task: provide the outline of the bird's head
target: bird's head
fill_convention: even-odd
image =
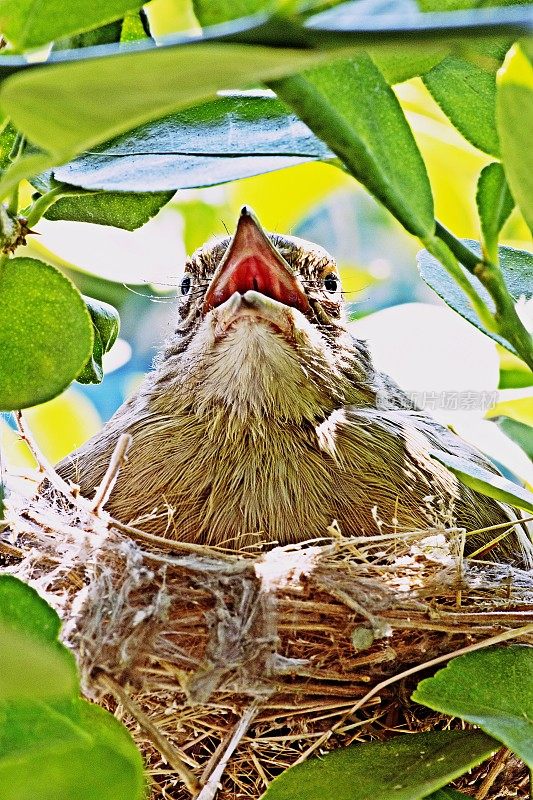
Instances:
[[[299,238],[265,232],[251,209],[245,205],[241,211],[234,235],[210,241],[188,258],[178,289],[180,322],[158,363],[158,380],[166,395],[164,401],[203,410],[223,407],[240,418],[252,415],[299,421],[307,419],[317,422],[342,404],[362,402],[362,393],[368,393],[370,364],[364,344],[353,340],[346,328],[342,288],[335,260],[321,247]]]

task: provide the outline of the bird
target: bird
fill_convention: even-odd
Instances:
[[[243,206],[233,235],[210,240],[187,259],[179,286],[175,329],[163,346],[144,382],[95,436],[56,466],[60,476],[76,483],[87,497],[100,484],[121,433],[130,433],[132,444],[106,508],[114,518],[171,539],[239,550],[257,546],[290,545],[326,535],[334,521],[344,536],[371,536],[384,531],[460,528],[473,531],[516,520],[518,512],[465,486],[431,454],[440,452],[457,456],[497,473],[485,456],[418,407],[391,378],[374,367],[368,345],[349,332],[339,272],[334,258],[318,245],[293,236],[266,232],[249,206]],[[532,552],[528,534],[515,529],[497,548],[489,549],[487,557],[521,563]],[[489,542],[493,532],[466,538],[470,552]]]

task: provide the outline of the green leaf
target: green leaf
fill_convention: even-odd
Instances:
[[[15,629],[20,630],[45,641],[51,642],[56,640],[59,634],[61,623],[59,616],[34,589],[12,575],[0,575],[0,622]]]
[[[409,53],[395,52],[391,50],[369,49],[369,54],[376,65],[380,70],[388,83],[392,85],[403,82],[417,76],[423,75],[443,60],[447,54],[448,49],[444,47],[435,47],[425,48],[420,53]]]
[[[6,508],[5,501],[8,496],[8,490],[6,486],[2,481],[3,475],[0,470],[0,531],[4,530],[5,514]]]
[[[110,226],[132,231],[142,226],[158,213],[170,200],[175,192],[128,192],[119,187],[119,191],[85,191],[84,187],[74,186],[54,178],[51,170],[31,178],[32,184],[42,196],[53,190],[61,190],[66,196],[61,196],[48,208],[44,215],[46,219],[77,221]],[[115,167],[121,163],[121,159],[117,157]],[[26,209],[27,215],[30,209]]]
[[[94,2],[94,0],[79,0],[75,3],[64,3],[59,0],[0,0],[0,29],[7,40],[20,50],[35,48],[62,37],[88,30],[123,17],[126,12],[140,8],[143,4],[132,0],[107,0],[103,2]]]
[[[281,4],[280,0],[215,0],[193,0],[193,7],[196,16],[201,25],[205,27],[248,16],[265,11],[271,11]]]
[[[208,239],[212,237],[217,229],[218,221],[222,215],[220,207],[210,203],[199,200],[194,200],[186,202],[173,204],[173,208],[179,211],[183,221],[183,230],[182,234],[186,253],[191,253],[204,244]]]
[[[419,7],[424,11],[444,11],[465,10],[479,7],[479,0],[417,0]],[[483,5],[490,6],[496,6],[519,5],[523,4],[524,0],[487,0]]]
[[[282,100],[291,105],[303,120],[329,147],[344,163],[349,171],[412,233],[423,238],[431,236],[434,230],[433,199],[425,165],[397,98],[378,69],[367,55],[315,69],[298,76],[276,82],[271,85]]]
[[[533,513],[533,494],[522,487],[493,472],[487,470],[472,461],[440,451],[430,451],[430,456],[440,462],[458,477],[461,482],[478,493],[523,510]]]
[[[84,297],[94,328],[94,342],[92,356],[79,374],[76,379],[80,383],[85,384],[100,383],[103,379],[103,372],[102,361],[103,355],[109,351],[117,339],[120,329],[120,318],[116,309],[108,304],[88,297]]]
[[[527,454],[533,462],[533,427],[529,425],[524,424],[506,416],[500,416],[493,419],[498,427]]]
[[[487,335],[512,352],[517,354],[515,348],[499,335],[489,330],[482,324],[462,291],[436,258],[430,255],[427,250],[421,250],[417,256],[418,268],[423,279],[449,306]],[[522,296],[528,299],[533,296],[533,255],[527,252],[504,246],[499,246],[499,264],[507,287],[515,302]],[[465,270],[465,276],[475,287],[477,292],[492,312],[494,309],[494,303],[484,286],[474,277]],[[481,257],[481,249],[479,243],[465,238],[464,243]]]
[[[57,641],[61,623],[56,612],[40,597],[36,591],[13,576],[1,575],[0,580],[0,699],[36,698],[45,699],[76,696],[78,684],[74,659],[71,653]]]
[[[17,701],[23,699],[54,701],[59,699],[75,697],[79,691],[75,660],[72,654],[58,642],[48,642],[23,630],[18,630],[0,621],[0,700]]]
[[[333,154],[287,107],[270,93],[234,93],[147,124],[84,154],[68,164],[53,171],[56,180],[90,189],[103,189],[113,191],[134,191],[187,188],[217,184],[316,159],[332,159]],[[54,215],[57,208],[64,209],[70,197],[55,204],[50,210]]]
[[[41,151],[33,152],[22,154],[15,162],[6,163],[0,182],[0,199],[4,198],[18,185],[20,181],[28,177],[39,173],[58,163],[58,157],[52,155]]]
[[[499,234],[514,207],[514,201],[508,187],[502,165],[496,161],[484,167],[480,174],[477,189],[476,199],[485,249],[489,258],[493,263],[497,263],[498,255],[498,240]]]
[[[434,676],[420,682],[412,696],[413,700],[434,710],[460,718],[476,725],[508,747],[529,766],[533,768],[533,649],[525,646],[514,645],[506,647],[494,647],[477,651],[455,658]]]
[[[264,79],[276,77],[289,71],[301,69],[329,58],[324,52],[233,44],[204,43],[136,51],[148,45],[140,43],[112,57],[81,60],[70,63],[61,63],[20,72],[6,79],[0,88],[0,105],[21,131],[36,145],[52,154],[56,164],[66,161],[80,152],[144,123],[211,97],[218,89],[233,88],[239,84],[252,84]],[[53,100],[54,114],[50,113],[50,96]],[[83,97],[83,114],[80,113],[80,97]]]
[[[333,751],[289,769],[273,780],[263,796],[264,800],[323,800],[328,797],[337,800],[417,800],[440,788],[492,755],[498,748],[498,743],[480,731],[440,731],[399,736],[385,742],[360,744]]]
[[[427,796],[426,800],[464,800],[469,797],[469,796],[450,788],[446,787]]]
[[[92,352],[93,340],[93,328],[90,315],[81,296],[69,279],[49,264],[30,258],[23,257],[8,260],[0,266],[0,410],[12,410],[32,406],[50,399],[61,393],[77,376]]]
[[[466,57],[448,56],[423,76],[424,83],[452,123],[468,141],[481,150],[498,158],[500,151],[495,115],[496,103],[496,71],[501,64],[510,43],[506,42],[502,48],[501,44],[469,51]]]
[[[248,86],[282,77],[330,61],[341,53],[362,52],[371,47],[375,53],[378,43],[390,51],[417,53],[431,44],[441,45],[443,32],[459,40],[486,33],[494,34],[494,16],[480,8],[470,14],[447,20],[414,17],[406,22],[404,16],[373,20],[371,25],[354,15],[340,24],[321,19],[323,15],[306,20],[305,27],[286,17],[266,19],[262,15],[230,23],[210,31],[203,41],[197,42],[194,35],[180,35],[155,47],[150,41],[119,45],[103,45],[98,51],[87,49],[52,54],[45,65],[28,65],[23,58],[5,56],[0,59],[0,79],[5,78],[0,90],[0,106],[29,141],[47,152],[17,165],[18,180],[70,160],[81,152],[135,127],[212,97],[217,90]],[[515,34],[528,30],[529,18],[525,13],[511,15],[507,12],[498,16],[498,36],[510,30]],[[0,196],[4,197],[14,185],[15,175],[12,170],[0,185]]]
[[[92,47],[119,42],[120,40],[122,25],[122,21],[118,19],[115,21],[80,34],[62,39],[56,40],[52,49],[54,51]]]
[[[514,46],[509,53],[498,75],[497,103],[496,112],[504,168],[511,191],[529,227],[533,232],[533,149],[531,145],[531,131],[533,127],[533,66],[526,56],[518,46]]]
[[[136,193],[120,192],[99,192],[95,194],[81,194],[59,199],[44,215],[48,220],[61,220],[78,221],[115,227],[130,231],[136,230],[152,218],[172,199],[174,192],[154,192]]]
[[[50,751],[67,749],[73,746],[86,746],[91,744],[91,736],[87,734],[68,717],[74,702],[62,701],[55,708],[39,700],[20,699],[8,702],[0,699],[0,775],[10,761],[16,759],[22,755],[27,758],[37,753],[45,747]],[[3,779],[0,777],[0,787]]]
[[[0,706],[0,794],[3,800],[130,800],[140,800],[146,795],[141,757],[125,728],[109,713],[83,700],[78,700],[59,709],[41,704],[14,704],[4,709]]]
[[[0,171],[3,172],[12,163],[10,157],[17,135],[17,131],[9,121],[4,124],[1,134],[0,132]]]
[[[150,35],[145,16],[142,12],[131,12],[126,14],[122,22],[120,36],[121,43],[125,43],[145,39]]]
[[[79,684],[74,657],[57,639],[60,623],[57,615],[34,590],[12,576],[0,576],[0,797],[5,800],[140,800],[144,795],[144,781],[142,759],[128,732],[111,714],[79,698]]]

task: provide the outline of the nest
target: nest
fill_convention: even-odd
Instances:
[[[50,488],[29,498],[11,494],[8,529],[0,536],[2,568],[30,583],[58,610],[64,622],[63,639],[76,652],[85,694],[110,709],[128,725],[145,756],[154,800],[259,798],[275,775],[312,755],[355,742],[384,739],[403,731],[421,731],[452,726],[451,721],[409,701],[417,680],[459,653],[508,639],[533,642],[533,605],[533,575],[507,565],[463,559],[464,530],[395,531],[348,539],[333,525],[322,539],[295,546],[236,553],[158,537],[113,520],[103,511],[129,442],[123,437],[94,500],[82,498],[53,471],[29,440]],[[526,769],[505,750],[455,784],[478,798],[528,798]]]

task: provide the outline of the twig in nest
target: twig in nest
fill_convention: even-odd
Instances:
[[[79,486],[64,481],[40,449],[19,410],[14,415],[20,436],[27,444],[38,465],[39,471],[59,493],[64,496],[79,509],[100,519],[101,512],[111,493],[131,443],[131,436],[123,433],[119,438],[104,476],[96,491],[94,499],[90,501],[79,494]],[[134,539],[143,541],[168,550],[176,550],[210,556],[229,561],[236,561],[235,556],[229,556],[218,550],[201,545],[159,537],[123,523],[105,514],[104,523],[128,534]]]
[[[119,474],[120,470],[127,459],[127,453],[132,443],[132,435],[123,432],[119,437],[105,474],[101,482],[96,491],[91,505],[91,509],[94,514],[98,515],[109,498]]]
[[[150,544],[157,548],[166,551],[182,551],[219,559],[231,562],[235,562],[241,558],[241,554],[237,554],[229,555],[217,549],[204,545],[188,542],[184,542],[174,539],[170,539],[152,534],[130,525],[125,524],[113,518],[109,518],[109,524],[122,532],[127,533],[132,539]],[[145,553],[146,557],[151,557],[149,553]]]
[[[506,748],[502,748],[494,760],[489,771],[476,795],[476,800],[484,800],[498,776],[505,767],[507,757],[509,756],[510,751]]]
[[[233,754],[239,743],[247,731],[260,706],[260,700],[256,699],[246,710],[235,727],[226,746],[224,741],[224,751],[220,758],[217,758],[216,765],[195,800],[214,800],[219,787],[221,778],[229,760]]]
[[[503,523],[499,523],[494,525],[465,532],[467,537],[485,533],[491,531],[500,530],[503,528],[513,528],[533,520],[533,516],[526,517],[520,518],[514,521],[510,520]]]
[[[112,693],[115,698],[136,721],[152,743],[167,762],[178,774],[192,796],[200,789],[199,781],[180,757],[174,748],[121,686],[108,674],[100,671],[97,680],[103,687]]]
[[[519,637],[533,632],[533,622],[523,627],[503,632],[495,636],[432,659],[395,675],[377,684],[360,700],[356,703],[327,731],[317,740],[294,762],[293,766],[306,760],[312,753],[326,742],[337,730],[343,726],[346,720],[354,714],[378,693],[388,686],[425,669],[438,665],[458,656],[494,645],[510,639]]]
[[[74,484],[67,483],[57,472],[38,446],[20,411],[13,412],[17,427],[22,440],[25,441],[37,463],[39,471],[59,493],[65,496],[79,508],[85,511],[89,511],[90,507],[89,502],[84,498],[78,496],[79,488]]]

